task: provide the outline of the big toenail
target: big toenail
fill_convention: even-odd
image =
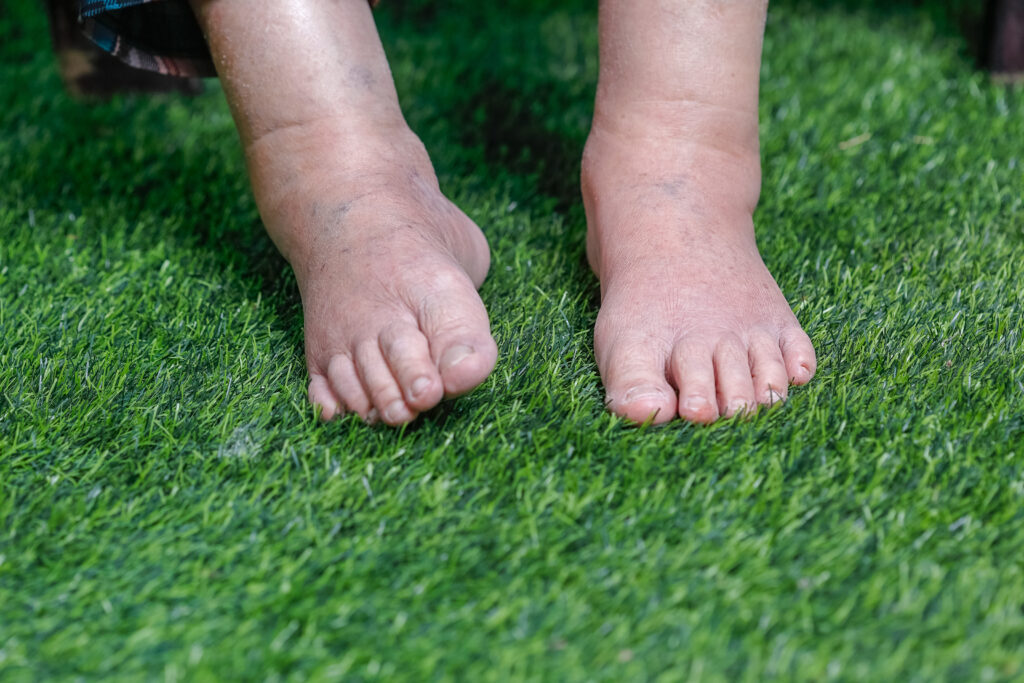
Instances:
[[[650,386],[641,386],[632,388],[626,392],[623,398],[623,403],[631,403],[640,400],[655,398],[664,398],[663,392],[656,387]]]
[[[454,367],[474,352],[471,347],[463,345],[459,345],[449,348],[444,354],[441,361],[441,366],[445,369],[450,369]]]
[[[384,412],[385,419],[392,422],[400,420],[405,412],[405,403],[401,400],[395,400],[387,406]]]
[[[431,380],[427,377],[420,377],[414,381],[411,388],[411,392],[414,397],[418,397],[427,391],[431,384]]]

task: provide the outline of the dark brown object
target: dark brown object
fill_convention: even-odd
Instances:
[[[1024,82],[1024,0],[988,0],[987,19],[987,38],[985,47],[987,55],[987,66],[997,80],[1009,82]]]

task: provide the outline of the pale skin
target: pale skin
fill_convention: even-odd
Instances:
[[[489,250],[481,229],[442,195],[425,149],[404,121],[367,0],[283,0],[269,4],[239,0],[191,0],[207,38],[244,146],[255,197],[269,234],[296,272],[303,303],[310,400],[327,420],[351,411],[366,420],[400,426],[443,400],[472,390],[488,376],[498,358],[486,311],[477,291],[489,268]],[[602,301],[594,336],[595,352],[610,411],[636,422],[666,422],[676,417],[704,423],[785,399],[789,385],[808,382],[816,370],[814,349],[757,251],[752,216],[761,189],[757,110],[759,66],[767,2],[758,0],[600,0],[600,67],[594,120],[582,163],[582,192],[588,220],[587,255],[601,283]]]

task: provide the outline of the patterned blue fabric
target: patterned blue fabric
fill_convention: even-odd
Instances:
[[[195,17],[187,0],[55,0],[66,7],[77,6],[79,21],[86,36],[102,49],[130,66],[171,76],[200,77],[216,76],[209,50]],[[369,0],[371,6],[375,6],[378,0]],[[250,0],[258,2],[274,0]]]
[[[80,3],[80,11],[83,16],[91,16],[108,11],[113,11],[128,7],[146,3],[152,0],[129,0],[125,1],[111,0],[87,0]]]
[[[193,77],[216,76],[211,58],[200,28],[190,7],[185,0],[80,0],[78,4],[80,20],[86,36],[102,49],[131,66],[172,76]]]

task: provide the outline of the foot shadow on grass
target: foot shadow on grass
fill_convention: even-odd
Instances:
[[[264,231],[249,190],[240,152],[232,129],[227,143],[222,124],[207,125],[205,116],[225,116],[218,92],[194,100],[177,96],[119,96],[110,101],[79,102],[67,96],[53,78],[50,96],[40,107],[30,127],[17,121],[6,141],[12,183],[5,198],[20,203],[27,214],[21,229],[32,230],[28,216],[49,213],[86,218],[77,231],[82,244],[126,240],[119,248],[145,251],[162,241],[170,258],[212,257],[219,271],[230,273],[245,297],[259,295],[275,308],[285,330],[301,328],[298,293],[292,275]]]
[[[492,76],[485,79],[478,89],[469,93],[465,100],[458,103],[451,113],[460,134],[459,145],[481,148],[484,162],[510,174],[535,178],[536,193],[554,200],[558,211],[565,212],[580,202],[579,168],[586,132],[561,130],[551,127],[548,120],[538,112],[540,102],[545,112],[569,105],[556,83],[542,81],[518,91],[507,84],[513,79]]]

